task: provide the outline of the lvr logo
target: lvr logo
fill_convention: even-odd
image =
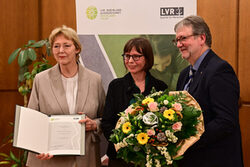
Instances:
[[[163,7],[165,8],[160,8],[160,16],[177,16],[184,15],[184,7]]]

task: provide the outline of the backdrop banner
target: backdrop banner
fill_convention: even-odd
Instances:
[[[174,25],[183,18],[190,15],[196,15],[197,2],[194,0],[185,1],[187,0],[162,0],[158,1],[152,0],[125,0],[76,0],[77,22],[77,31],[83,46],[83,50],[81,54],[84,65],[92,70],[97,72],[102,75],[104,87],[107,92],[108,83],[113,79],[117,77],[122,77],[126,72],[121,55],[123,52],[123,47],[128,40],[134,37],[142,36],[149,39],[153,47],[155,59],[154,65],[151,71],[152,75],[166,82],[169,86],[170,90],[175,90],[177,79],[180,71],[189,64],[182,59],[178,51],[177,47],[172,44],[172,40],[174,39]]]
[[[157,0],[89,0],[76,0],[77,28],[77,32],[80,38],[83,48],[81,55],[84,66],[101,74],[103,81],[105,91],[107,91],[108,85],[113,78],[125,76],[126,72],[122,57],[124,44],[130,39],[136,37],[145,37],[151,42],[154,53],[154,65],[150,72],[152,75],[168,84],[170,90],[175,90],[178,77],[181,70],[189,64],[182,58],[177,48],[177,47],[172,44],[172,40],[175,38],[174,25],[183,18],[190,15],[196,15],[197,11],[197,0]]]

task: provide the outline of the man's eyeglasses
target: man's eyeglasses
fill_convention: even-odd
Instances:
[[[178,42],[182,43],[183,42],[184,42],[189,38],[193,36],[197,36],[197,34],[191,34],[193,35],[186,36],[182,36],[173,40],[173,42],[172,40],[173,44],[177,46]]]
[[[122,54],[123,59],[127,61],[132,57],[132,58],[134,61],[138,61],[140,58],[141,57],[144,55],[132,55],[126,54]]]

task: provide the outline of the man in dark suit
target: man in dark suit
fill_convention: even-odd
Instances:
[[[211,49],[212,37],[208,26],[202,18],[198,16],[190,16],[185,18],[175,25],[176,39],[173,41],[179,49],[184,59],[185,59],[191,64],[181,72],[177,84],[177,90],[187,90],[199,103],[203,111],[205,130],[199,141],[192,146],[185,152],[184,157],[179,164],[180,167],[243,167],[241,140],[241,135],[239,123],[238,103],[239,97],[239,82],[233,69],[227,62],[216,55]]]

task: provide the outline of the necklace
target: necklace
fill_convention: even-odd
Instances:
[[[61,73],[64,77],[69,78],[71,78],[75,76],[78,72],[78,65],[77,68],[72,70],[69,70],[65,68],[64,69],[60,68],[61,69]]]

